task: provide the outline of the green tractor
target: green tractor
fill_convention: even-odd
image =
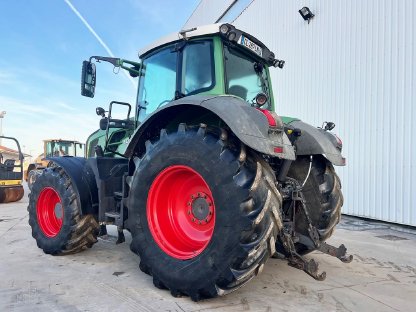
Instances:
[[[313,127],[295,118],[280,117],[275,112],[269,69],[285,65],[259,40],[229,24],[215,24],[182,31],[162,39],[140,52],[140,63],[116,58],[94,56],[83,62],[81,95],[94,97],[96,82],[96,67],[92,61],[106,61],[138,78],[138,92],[136,105],[114,101],[110,103],[108,111],[100,107],[95,110],[100,117],[100,129],[90,136],[87,143],[88,158],[69,157],[49,158],[57,165],[43,171],[34,184],[29,197],[29,222],[38,245],[46,254],[59,255],[78,252],[90,247],[98,240],[100,224],[115,224],[121,234],[124,228],[132,234],[131,250],[140,256],[140,270],[152,276],[156,287],[170,290],[173,296],[188,295],[194,301],[226,294],[237,289],[261,272],[269,257],[280,257],[319,280],[325,279],[325,272],[320,273],[316,261],[303,258],[306,253],[318,250],[347,262],[352,261],[344,246],[335,247],[326,243],[340,219],[343,200],[340,181],[332,165],[345,166],[345,158],[341,155],[342,141],[329,131],[336,125],[327,121],[322,128]],[[113,118],[115,106],[126,109],[125,118]]]

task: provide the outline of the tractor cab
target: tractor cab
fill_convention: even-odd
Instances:
[[[142,64],[142,74],[138,90],[138,118],[142,122],[146,117],[165,104],[177,99],[197,94],[222,95],[231,95],[242,99],[250,105],[273,110],[273,97],[268,68],[270,66],[282,66],[283,62],[275,59],[273,54],[260,41],[228,24],[214,25],[182,31],[183,40],[155,47],[150,46],[141,54]]]
[[[108,112],[101,108],[97,108],[97,115],[101,115],[100,127],[101,131],[95,133],[87,140],[88,155],[94,155],[96,146],[103,146],[103,151],[99,151],[98,155],[106,155],[121,156],[127,150],[126,142],[135,129],[156,112],[175,101],[195,96],[229,96],[244,101],[246,105],[259,109],[272,124],[280,125],[277,115],[271,117],[269,111],[274,111],[274,104],[269,67],[284,67],[284,61],[276,59],[274,54],[261,42],[253,36],[242,31],[229,24],[214,24],[181,31],[161,39],[141,50],[139,54],[140,62],[131,61],[110,57],[92,56],[89,60],[83,62],[82,72],[81,95],[94,98],[96,83],[96,66],[92,60],[109,62],[114,66],[128,71],[132,77],[138,77],[138,90],[135,110],[130,104],[112,101]],[[114,119],[111,114],[113,105],[128,105],[128,113],[124,120]],[[130,117],[130,110],[134,113],[134,117]]]
[[[215,24],[181,31],[178,40],[178,34],[168,36],[143,49],[140,53],[140,63],[120,59],[95,56],[84,62],[83,66],[82,95],[90,97],[94,96],[96,77],[95,64],[90,61],[94,60],[111,62],[114,66],[128,70],[133,77],[139,76],[139,82],[136,107],[136,120],[140,123],[161,107],[173,101],[196,94],[205,95],[231,95],[244,100],[249,105],[274,111],[273,96],[269,72],[269,66],[282,68],[285,62],[275,58],[274,54],[259,40],[229,24]]]

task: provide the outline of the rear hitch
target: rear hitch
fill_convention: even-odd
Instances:
[[[308,223],[308,235],[303,235],[295,232],[294,227],[296,221],[294,217],[290,222],[286,222],[280,234],[280,238],[286,253],[286,258],[289,265],[303,271],[318,281],[323,281],[326,277],[326,271],[319,272],[319,263],[313,259],[308,260],[296,252],[295,242],[299,242],[301,240],[306,244],[315,249],[321,252],[337,258],[346,263],[350,263],[353,259],[353,255],[347,255],[347,249],[343,244],[338,247],[333,246],[319,240],[319,232],[312,224],[311,219],[306,209],[302,191],[303,185],[300,185],[296,180],[288,179],[289,188],[283,190],[283,196],[292,200],[293,204],[293,211],[298,203],[299,204],[303,212]]]
[[[289,259],[289,265],[301,270],[302,270],[306,273],[311,276],[315,279],[319,281],[322,281],[326,279],[326,273],[324,270],[322,273],[318,273],[318,269],[319,265],[314,259],[312,259],[308,261],[303,258],[300,256],[298,257]]]
[[[308,260],[303,257],[297,253],[294,244],[292,237],[284,228],[284,233],[281,235],[284,248],[288,252],[289,256],[287,257],[288,263],[291,266],[304,271],[306,273],[315,279],[319,281],[325,280],[326,276],[326,271],[318,272],[319,267],[319,263],[313,259]],[[317,249],[321,252],[337,258],[346,263],[350,263],[353,259],[353,255],[347,255],[347,251],[346,247],[342,243],[338,248],[324,242],[323,241]]]
[[[351,255],[346,256],[347,250],[344,244],[341,244],[338,248],[324,242],[319,246],[318,250],[322,252],[323,253],[330,255],[339,259],[343,262],[345,263],[349,263],[353,260],[353,256]]]
[[[288,263],[291,266],[304,271],[306,273],[311,276],[315,279],[321,281],[325,280],[326,276],[326,272],[324,271],[321,273],[318,272],[319,264],[313,259],[307,260],[297,253],[295,247],[293,240],[291,236],[287,231],[287,228],[284,228],[281,235],[283,243],[285,250],[289,253],[289,257],[287,257]]]

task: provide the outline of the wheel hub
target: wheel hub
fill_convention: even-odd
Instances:
[[[60,203],[56,203],[54,209],[54,211],[56,218],[61,219],[62,219],[63,213],[62,204]]]
[[[202,192],[198,192],[198,193],[191,195],[191,198],[187,205],[191,207],[188,210],[188,214],[191,219],[191,221],[200,224],[205,224],[209,222],[212,218],[213,212],[213,204],[211,198],[206,194]]]

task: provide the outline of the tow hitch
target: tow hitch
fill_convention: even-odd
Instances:
[[[295,232],[295,213],[293,213],[292,220],[284,222],[284,226],[280,234],[281,242],[286,253],[285,257],[288,261],[289,265],[294,267],[303,271],[317,280],[322,281],[326,279],[326,271],[319,272],[319,263],[313,259],[308,260],[297,252],[295,246],[295,242],[301,242],[308,245],[321,252],[337,258],[345,263],[350,263],[353,259],[353,255],[347,255],[347,248],[342,244],[338,247],[336,247],[324,242],[320,242],[318,230],[313,226],[309,215],[305,205],[305,200],[302,193],[303,186],[297,181],[287,177],[287,183],[285,187],[282,191],[284,198],[292,200],[292,205],[293,211],[300,208],[304,215],[308,223],[308,236]]]

